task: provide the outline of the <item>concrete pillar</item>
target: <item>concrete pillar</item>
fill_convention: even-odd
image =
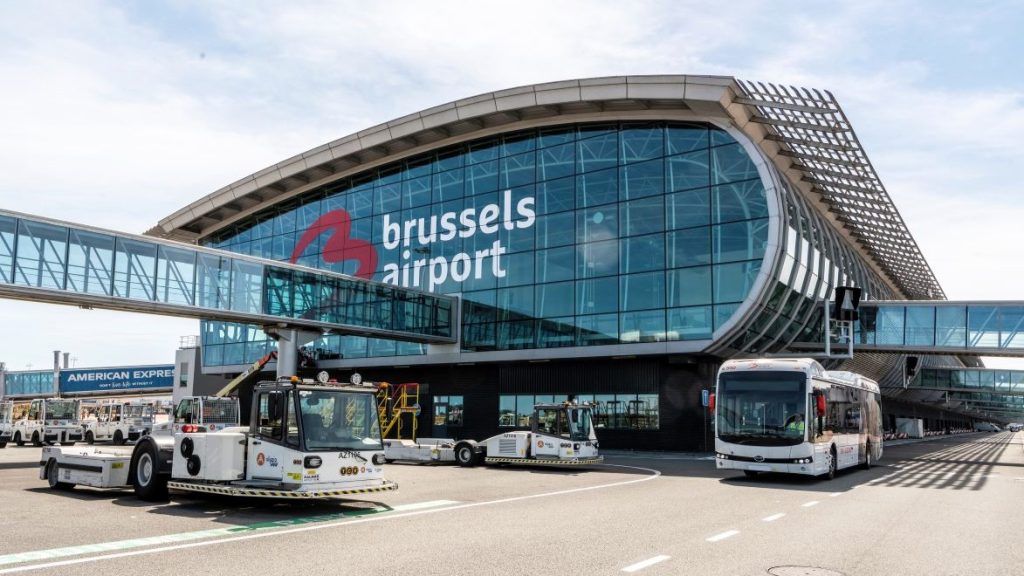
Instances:
[[[60,359],[61,351],[55,349],[54,353],[53,376],[53,396],[57,398],[60,394],[59,386],[60,376]]]
[[[277,341],[276,377],[279,378],[297,375],[300,362],[299,353],[299,347],[320,337],[320,332],[299,330],[292,328],[282,328],[272,327],[263,330]]]

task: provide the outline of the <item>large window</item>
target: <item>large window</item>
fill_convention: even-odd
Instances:
[[[376,254],[375,280],[443,293],[459,293],[475,304],[463,308],[462,345],[467,352],[706,339],[730,317],[747,295],[759,273],[768,243],[768,201],[753,159],[728,133],[710,124],[654,122],[575,125],[506,134],[416,156],[313,191],[263,212],[209,240],[216,247],[355,274],[361,263],[350,254],[333,252],[325,234],[294,255],[296,240],[319,216],[343,209],[350,222],[349,238],[367,243]],[[222,323],[208,323],[218,335],[217,350],[203,356],[207,365],[242,364],[256,360],[270,340],[253,330],[222,330]],[[315,347],[336,358],[425,354],[426,346],[332,335],[319,340]],[[252,292],[232,294],[232,307],[250,308]],[[174,284],[159,289],[177,290]]]
[[[626,393],[622,394],[575,394],[574,401],[578,404],[592,405],[594,426],[599,429],[644,430],[659,430],[659,403],[657,394],[645,394]],[[498,421],[499,427],[518,428],[529,428],[534,404],[541,403],[564,402],[570,397],[565,394],[553,395],[499,395],[499,410]]]
[[[434,396],[434,405],[444,404],[448,407],[446,415],[444,419],[443,424],[449,427],[462,427],[464,423],[464,403],[463,396],[459,395],[457,396],[454,395],[450,396]]]

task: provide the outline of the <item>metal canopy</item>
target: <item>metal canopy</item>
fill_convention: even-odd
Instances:
[[[743,94],[736,102],[750,107],[755,112],[752,121],[769,126],[768,140],[777,142],[781,148],[779,155],[792,158],[791,168],[803,173],[802,180],[810,185],[837,220],[866,250],[909,300],[933,300],[946,298],[942,289],[860,144],[846,116],[832,93],[737,80]]]

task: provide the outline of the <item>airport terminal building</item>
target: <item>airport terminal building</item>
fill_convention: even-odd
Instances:
[[[420,434],[479,438],[523,423],[534,402],[574,398],[596,403],[603,446],[695,450],[711,446],[702,396],[722,361],[737,355],[777,352],[793,342],[822,342],[822,302],[839,285],[859,286],[867,299],[943,299],[942,291],[832,94],[742,82],[730,77],[663,76],[604,78],[540,84],[480,95],[418,112],[323,145],[231,184],[163,219],[149,234],[460,297],[461,321],[458,345],[425,345],[357,336],[324,335],[306,347],[319,366],[343,378],[356,370],[367,380],[421,383],[426,394]],[[274,348],[274,342],[258,327],[207,321],[202,324],[202,372],[234,374]],[[844,366],[879,380],[896,408],[903,358],[895,354],[860,354]],[[953,415],[908,404],[906,409],[937,422]],[[961,367],[960,358],[935,356],[929,362]],[[302,283],[291,279],[287,297],[301,298]]]

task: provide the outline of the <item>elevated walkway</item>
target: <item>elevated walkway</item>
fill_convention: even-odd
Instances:
[[[1015,421],[1024,421],[1024,370],[987,369],[983,368],[923,368],[907,384],[907,389],[933,392],[931,401],[964,412],[975,412]]]
[[[165,240],[98,229],[82,225],[0,210],[0,298],[14,299],[211,320],[245,323],[279,328],[356,335],[422,343],[454,343],[457,338],[457,309],[455,299],[339,274]]]
[[[859,308],[859,320],[854,323],[854,352],[882,352],[918,355],[922,354],[1024,357],[1024,301],[931,301],[861,301]],[[788,347],[795,351],[823,350],[821,342],[795,342]]]

